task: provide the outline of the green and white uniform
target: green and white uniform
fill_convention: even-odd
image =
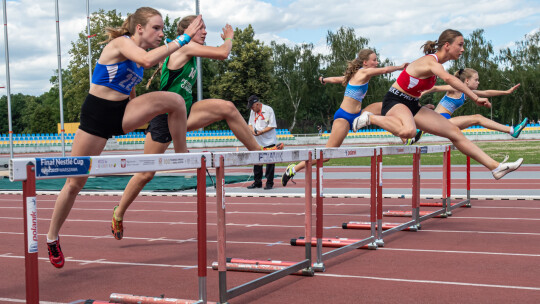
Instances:
[[[163,65],[162,70],[160,86],[160,91],[168,91],[176,93],[182,96],[185,101],[188,118],[190,113],[193,102],[194,104],[192,93],[193,88],[196,81],[197,70],[196,63],[196,57],[192,57],[184,66],[176,70],[171,70],[167,67],[170,57],[167,57]],[[153,140],[162,143],[166,143],[171,141],[172,137],[169,131],[167,119],[168,119],[167,114],[161,114],[152,119],[146,131],[146,132],[150,132]]]

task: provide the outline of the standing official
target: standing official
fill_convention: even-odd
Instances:
[[[276,121],[273,109],[269,106],[262,104],[256,95],[251,95],[248,100],[248,108],[251,109],[250,115],[248,123],[257,142],[266,149],[271,150],[280,150],[284,148],[282,143],[276,145],[277,141],[276,132]],[[247,187],[248,189],[261,188],[262,186],[263,165],[254,165],[254,183]],[[266,164],[266,184],[264,188],[266,190],[272,189],[274,184],[274,164]]]

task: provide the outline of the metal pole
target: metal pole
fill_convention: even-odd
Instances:
[[[7,0],[3,0],[3,10],[4,32],[5,51],[6,73],[6,90],[8,110],[9,139],[10,145],[10,158],[13,158],[13,137],[12,122],[11,105],[10,82],[9,56],[7,24],[6,1]]]
[[[60,37],[59,21],[59,17],[58,0],[56,0],[55,3],[56,28],[57,45],[58,67],[59,92],[60,120],[61,118],[61,132],[62,152],[62,156],[65,156],[65,132],[64,127],[63,104],[62,80],[61,56]]]
[[[91,39],[90,32],[90,15],[89,4],[89,0],[86,1],[87,21],[87,38],[88,54],[87,59],[89,71],[89,85],[91,85],[92,73],[91,51],[91,46],[90,37]]]
[[[202,71],[201,58],[197,56],[196,60],[197,68],[197,100],[199,101],[203,99],[202,84]],[[199,5],[199,1],[197,0],[196,1],[196,15],[199,15],[200,13]],[[204,128],[200,128],[201,132]]]

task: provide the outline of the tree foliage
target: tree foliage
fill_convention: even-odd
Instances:
[[[330,129],[334,113],[343,101],[344,87],[339,85],[320,85],[318,78],[321,74],[326,77],[343,75],[348,62],[354,59],[360,49],[371,48],[377,53],[376,49],[369,45],[369,39],[357,35],[352,28],[342,27],[334,32],[328,31],[326,39],[329,52],[326,56],[315,52],[313,44],[286,45],[273,42],[268,46],[254,38],[255,31],[251,25],[243,29],[235,28],[235,37],[230,57],[223,61],[202,59],[203,98],[218,98],[232,101],[246,119],[250,113],[246,106],[247,98],[255,93],[266,103],[273,107],[278,121],[278,128],[288,128],[297,133],[314,133],[318,124]],[[480,78],[480,90],[490,89],[505,90],[520,82],[522,86],[511,95],[489,98],[493,105],[493,110],[479,107],[469,101],[455,115],[463,115],[480,113],[499,122],[508,124],[515,123],[525,117],[535,120],[540,119],[540,86],[537,81],[540,77],[540,30],[526,36],[511,47],[496,51],[491,42],[484,37],[484,30],[478,28],[465,38],[465,51],[459,59],[450,63],[448,70],[452,73],[461,68],[469,67],[478,71]],[[51,89],[38,97],[21,94],[11,95],[12,122],[14,133],[54,133],[60,120],[58,70],[50,77]],[[89,89],[89,80],[87,35],[85,26],[80,32],[77,40],[71,43],[69,64],[62,72],[62,85],[66,123],[79,121],[80,108]],[[91,15],[91,66],[94,66],[104,46],[98,42],[106,40],[105,27],[119,27],[125,18],[115,10],[108,11],[100,10]],[[394,80],[395,75],[389,74],[373,77],[370,81],[368,93],[363,101],[363,106],[380,101]],[[159,72],[146,89],[146,83],[157,68],[145,70],[143,82],[136,89],[138,95],[159,89]],[[1,96],[0,101],[0,132],[7,133],[8,129],[7,96]],[[178,19],[172,20],[166,15],[164,19],[166,37],[174,38]],[[442,98],[442,93],[423,96],[422,102],[436,103]],[[381,60],[385,54],[378,54],[380,66],[396,65],[387,59]],[[212,129],[228,128],[223,121],[208,127]]]
[[[232,101],[243,115],[245,117],[249,117],[249,111],[246,107],[248,97],[254,94],[258,95],[265,103],[270,96],[271,82],[271,49],[258,40],[253,38],[255,33],[251,25],[243,30],[236,28],[234,35],[235,37],[231,53],[228,59],[216,62],[216,73],[213,81],[210,85],[210,94],[212,98],[218,98]]]

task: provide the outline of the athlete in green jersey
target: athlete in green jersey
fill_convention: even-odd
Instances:
[[[196,63],[196,57],[193,57],[188,61],[179,69],[175,70],[171,70],[167,67],[171,57],[167,57],[163,65],[162,70],[160,87],[160,91],[169,91],[178,93],[184,98],[188,117],[193,103],[192,89],[196,81],[197,70]]]
[[[232,131],[248,150],[257,151],[262,149],[255,139],[250,128],[238,110],[232,102],[220,99],[206,99],[194,102],[191,93],[195,82],[197,71],[195,63],[195,57],[200,57],[223,60],[229,56],[232,46],[234,32],[231,26],[227,24],[223,29],[221,36],[225,43],[218,47],[205,46],[204,43],[207,31],[203,20],[201,29],[193,35],[190,42],[178,51],[170,55],[163,64],[161,79],[160,90],[175,92],[181,95],[185,99],[188,118],[187,127],[188,131],[199,129],[221,120],[225,120]],[[121,239],[123,235],[123,227],[122,222],[124,214],[129,206],[148,182],[154,177],[155,172],[144,172],[135,174],[127,185],[119,205],[114,208],[112,223],[112,232],[116,239]],[[147,130],[144,149],[144,154],[155,154],[164,153],[171,142],[171,138],[168,127],[168,116],[164,114],[156,117],[151,121]],[[181,35],[197,16],[187,16],[178,23],[177,34]],[[279,144],[275,147],[283,149],[283,144]]]

